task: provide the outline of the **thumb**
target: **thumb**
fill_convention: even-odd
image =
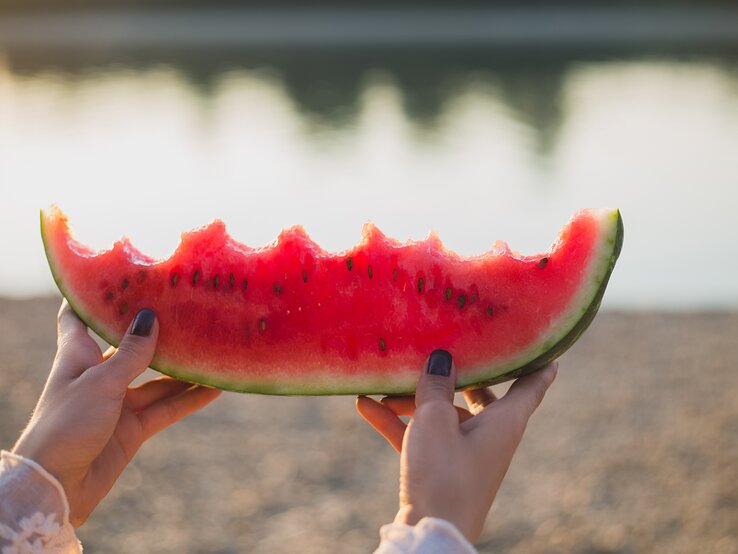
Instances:
[[[104,375],[104,379],[109,380],[115,384],[116,388],[125,388],[149,366],[153,357],[158,336],[159,328],[155,313],[151,309],[143,308],[135,316],[129,328],[114,353],[105,361],[94,368],[96,374]]]
[[[419,380],[416,391],[416,405],[418,408],[425,404],[439,401],[450,406],[453,405],[455,385],[455,373],[451,354],[445,350],[434,350],[430,355],[427,362],[426,369],[422,374]]]
[[[546,392],[556,377],[558,370],[558,362],[552,362],[540,370],[517,379],[512,385],[504,397],[505,403],[517,406],[522,416],[526,421],[533,413],[542,401]]]

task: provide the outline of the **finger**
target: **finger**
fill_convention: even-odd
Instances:
[[[400,452],[402,447],[403,438],[407,427],[392,410],[384,406],[380,403],[372,399],[365,396],[358,396],[356,402],[356,408],[358,412],[396,451]]]
[[[480,389],[470,390],[464,391],[463,395],[471,413],[475,415],[481,413],[485,407],[498,399],[491,388],[482,388]]]
[[[110,346],[102,355],[103,362],[104,361],[108,359],[115,353],[116,349],[114,346]]]
[[[87,327],[74,312],[65,298],[60,307],[57,317],[57,331],[58,335],[57,344],[58,348],[54,370],[69,377],[76,378],[89,367],[96,365],[101,362],[100,350],[92,337],[88,334]]]
[[[221,391],[197,385],[193,385],[177,396],[165,398],[150,405],[138,414],[145,441],[160,431],[204,407],[220,395]]]
[[[555,378],[558,370],[558,363],[554,362],[549,364],[544,368],[533,373],[521,377],[516,380],[502,399],[506,405],[513,405],[521,414],[527,420],[541,403],[546,392]]]
[[[63,299],[57,315],[57,326],[58,336],[60,340],[66,337],[71,337],[87,335],[87,327],[74,312],[66,299]]]
[[[133,388],[129,388],[126,394],[125,402],[127,407],[136,412],[140,411],[157,401],[180,394],[193,386],[192,383],[181,381],[167,376],[163,376],[149,381]]]
[[[455,409],[459,418],[459,423],[462,423],[474,417],[474,415],[469,411],[462,407],[458,406],[454,406]]]
[[[415,396],[389,396],[381,399],[380,403],[398,416],[411,416],[414,414],[416,407],[416,401]]]
[[[112,384],[116,389],[124,392],[129,384],[149,366],[153,357],[158,336],[158,323],[152,310],[145,308],[138,312],[114,353],[107,360],[88,371],[95,378],[101,378]]]
[[[416,410],[415,397],[413,396],[393,396],[381,398],[381,404],[389,409],[398,416],[412,416]],[[463,422],[473,417],[472,413],[460,406],[454,406],[459,417],[459,421]]]
[[[421,374],[416,391],[416,406],[419,408],[425,404],[434,403],[439,403],[448,405],[449,407],[453,405],[454,394],[455,376],[451,354],[445,350],[435,350],[431,354],[428,360],[425,371]]]
[[[523,435],[530,417],[540,403],[547,389],[555,377],[557,368],[557,364],[551,364],[540,371],[521,377],[515,381],[506,394],[465,425],[464,430],[470,433],[475,439],[479,448],[488,452],[494,451],[501,456],[507,456],[511,458]]]

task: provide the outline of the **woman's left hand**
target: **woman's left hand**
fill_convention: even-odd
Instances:
[[[88,333],[85,325],[64,300],[58,315],[58,350],[46,385],[30,421],[14,448],[14,453],[35,460],[60,481],[68,497],[70,508],[70,521],[76,528],[82,524],[108,492],[144,441],[170,425],[205,406],[218,396],[219,391],[161,376],[132,388],[129,384],[147,368],[153,357],[159,330],[155,315],[151,310],[144,309],[137,314],[118,348],[109,350],[104,356],[97,344]]]

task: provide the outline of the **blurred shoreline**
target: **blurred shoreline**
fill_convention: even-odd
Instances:
[[[435,6],[422,9],[409,7],[289,8],[167,8],[133,9],[129,8],[75,9],[37,12],[7,11],[0,13],[0,47],[41,47],[80,48],[103,46],[119,48],[273,46],[288,47],[363,46],[417,46],[428,45],[461,46],[479,45],[518,48],[568,48],[581,46],[616,48],[683,46],[697,47],[738,45],[738,9],[726,7],[581,7],[472,7],[448,8]]]

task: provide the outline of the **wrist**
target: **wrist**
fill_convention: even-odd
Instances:
[[[447,513],[443,510],[435,510],[421,507],[414,505],[408,504],[400,507],[395,518],[394,522],[414,526],[424,518],[429,517],[446,520],[454,525],[461,530],[459,518],[455,517],[453,513]]]
[[[446,521],[453,525],[468,541],[473,542],[478,538],[482,526],[471,524],[472,518],[466,517],[461,513],[450,510],[436,509],[425,509],[411,504],[407,504],[400,507],[393,522],[407,525],[414,526],[424,518],[429,517],[441,519]],[[474,528],[479,527],[479,529]]]
[[[39,452],[35,445],[34,435],[33,431],[26,429],[11,450],[12,453],[18,456],[21,456],[25,458],[30,459],[43,466],[43,461],[39,455]]]
[[[407,504],[408,505],[401,506],[397,513],[393,522],[412,526],[416,525],[424,516],[413,506],[413,505]]]
[[[42,447],[46,442],[41,435],[43,434],[41,430],[35,427],[32,427],[25,430],[10,452],[14,454],[33,461],[37,463],[58,480],[60,479],[59,473],[48,458],[44,453],[48,449]]]

